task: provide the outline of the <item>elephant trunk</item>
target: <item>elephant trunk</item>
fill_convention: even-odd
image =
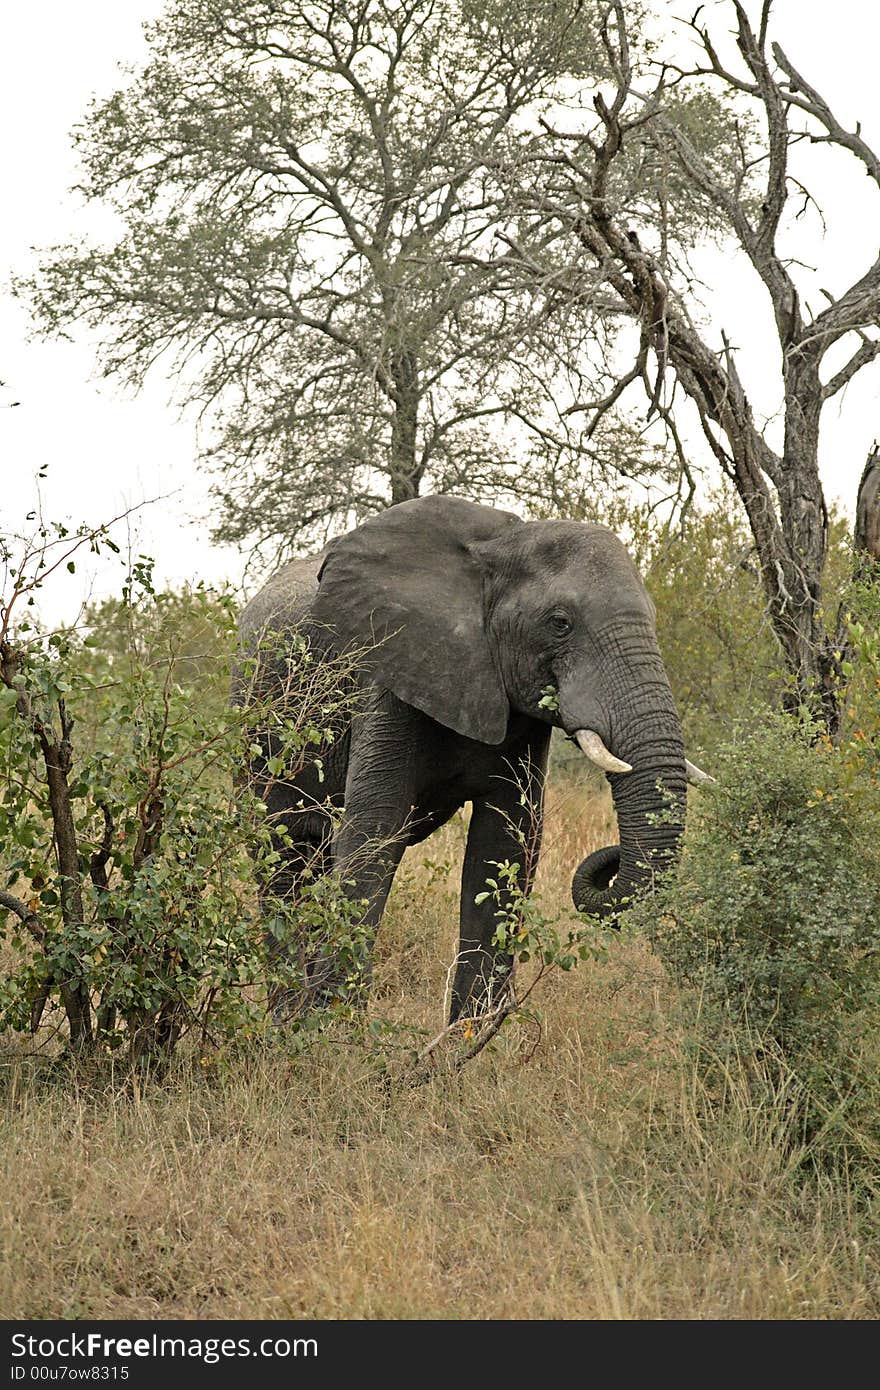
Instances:
[[[614,723],[613,755],[633,768],[630,772],[607,772],[617,816],[620,844],[602,848],[585,858],[573,876],[572,893],[576,908],[606,918],[613,917],[636,894],[651,889],[656,876],[674,857],[684,830],[686,767],[680,724],[665,677],[630,699],[623,710],[617,707]]]

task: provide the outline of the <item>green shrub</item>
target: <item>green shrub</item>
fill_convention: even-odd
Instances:
[[[284,845],[285,828],[270,823],[256,789],[241,776],[257,729],[272,724],[279,778],[288,776],[325,746],[345,695],[333,664],[313,662],[307,643],[286,643],[279,655],[287,674],[283,705],[246,697],[235,709],[229,703],[230,669],[236,647],[232,599],[197,588],[177,596],[154,592],[150,562],[142,556],[126,575],[122,598],[90,613],[90,630],[45,633],[23,613],[48,564],[86,541],[95,548],[104,538],[87,530],[72,538],[62,529],[57,535],[45,530],[16,563],[7,565],[7,587],[0,604],[0,980],[0,1029],[61,1032],[75,1052],[99,1056],[121,1051],[136,1061],[164,1059],[187,1033],[205,1047],[264,1027],[267,993],[302,990],[301,962],[331,950],[346,974],[354,976],[363,956],[357,908],[336,881],[315,883],[295,904],[274,900],[270,925],[261,912],[255,882],[271,880]],[[267,949],[265,926],[291,948],[286,955]],[[299,1023],[315,1023],[306,1006]]]
[[[729,1050],[756,1063],[754,1074],[766,1078],[773,1057],[795,1078],[801,1090],[805,1124],[812,1134],[849,1109],[880,1019],[880,761],[862,739],[851,739],[838,748],[817,737],[817,730],[784,716],[770,716],[760,734],[728,745],[717,754],[717,785],[703,793],[694,809],[682,859],[663,881],[653,902],[634,907],[630,918],[644,925],[674,976],[687,988],[685,997],[696,1044],[715,1063]],[[880,1139],[880,1096],[866,1124]]]

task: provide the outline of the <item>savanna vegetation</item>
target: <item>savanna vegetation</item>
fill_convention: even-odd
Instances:
[[[880,659],[876,645],[877,587],[870,565],[847,595],[853,654],[845,733],[837,745],[774,710],[784,680],[750,561],[749,535],[724,496],[691,517],[685,542],[637,508],[615,515],[649,577],[665,652],[689,734],[720,783],[691,796],[689,836],[680,868],[619,933],[572,924],[568,884],[573,863],[609,838],[610,796],[556,749],[547,841],[534,898],[522,907],[518,1007],[477,1056],[468,1037],[437,1039],[456,934],[461,818],[408,854],[382,928],[366,1018],[338,1009],[299,1027],[273,1028],[265,1010],[266,975],[252,860],[267,848],[232,775],[246,720],[227,706],[231,605],[223,595],[153,593],[147,562],[126,563],[122,597],[89,612],[80,634],[17,629],[32,672],[19,683],[68,747],[83,912],[75,935],[65,920],[41,738],[21,739],[28,717],[9,689],[4,697],[4,893],[22,901],[45,935],[12,913],[3,943],[3,1310],[8,1316],[517,1317],[631,1318],[876,1317],[880,1101],[876,1083],[880,908]],[[302,754],[332,693],[309,682],[305,663],[289,752]],[[91,1047],[65,1056],[73,986],[91,998]],[[339,898],[307,905],[311,928],[357,933]],[[589,947],[569,959],[564,936],[570,926]],[[61,558],[80,538],[45,536]],[[144,793],[161,786],[161,819]],[[841,529],[839,575],[851,569]]]

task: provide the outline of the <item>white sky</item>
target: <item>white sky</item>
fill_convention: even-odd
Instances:
[[[156,557],[161,582],[240,580],[244,560],[234,551],[211,544],[206,523],[208,482],[195,465],[198,448],[196,424],[169,405],[170,385],[157,376],[136,399],[96,376],[94,355],[87,341],[29,344],[27,312],[8,293],[7,274],[30,269],[31,249],[68,239],[86,224],[67,191],[77,174],[68,135],[93,93],[108,94],[118,82],[117,64],[138,61],[145,53],[140,24],[162,11],[161,0],[44,0],[43,5],[4,5],[0,74],[0,130],[4,131],[3,208],[0,217],[0,346],[0,405],[19,399],[20,408],[0,410],[0,528],[17,530],[36,501],[35,474],[48,464],[47,478],[41,485],[44,514],[52,519],[99,522],[151,496],[174,494],[140,514],[133,546]],[[860,120],[866,137],[880,148],[880,88],[876,74],[880,39],[880,8],[874,0],[776,0],[774,31],[793,61],[829,101],[845,126]],[[828,221],[824,239],[814,218],[801,229],[798,255],[818,268],[809,302],[820,306],[819,286],[837,292],[869,266],[880,246],[880,196],[857,166],[848,170],[848,158],[820,149],[817,189]],[[766,296],[734,261],[709,259],[706,267],[718,284],[713,315],[741,348],[740,370],[764,412],[773,413],[777,366],[770,335],[755,330],[768,316]],[[880,432],[880,367],[877,363],[825,409],[822,464],[827,493],[850,509],[866,452]],[[47,595],[43,609],[53,621],[72,620],[82,593],[79,580]],[[119,570],[97,567],[87,580],[96,596],[119,591]],[[681,0],[680,13],[692,12],[695,0]]]

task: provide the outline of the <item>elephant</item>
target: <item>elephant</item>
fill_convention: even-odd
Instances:
[[[394,504],[331,542],[320,554],[285,564],[246,606],[239,621],[243,649],[258,651],[262,635],[270,631],[284,642],[305,631],[319,659],[358,649],[356,710],[322,754],[320,769],[303,767],[287,780],[267,775],[268,732],[250,770],[270,815],[286,827],[280,867],[268,890],[295,899],[304,872],[336,873],[363,910],[362,926],[371,940],[381,920],[394,875],[406,847],[421,842],[469,801],[472,807],[461,878],[460,942],[451,994],[450,1022],[479,1011],[505,978],[510,962],[493,944],[499,902],[483,892],[495,864],[509,859],[524,866],[518,890],[528,891],[540,848],[543,795],[551,731],[558,726],[609,777],[621,842],[588,855],[575,872],[572,888],[576,908],[610,920],[674,856],[683,831],[686,778],[704,776],[685,759],[681,725],[658,647],[652,601],[622,541],[601,525],[562,520],[524,520],[511,512],[444,494]],[[272,662],[265,662],[263,686],[272,689]]]

